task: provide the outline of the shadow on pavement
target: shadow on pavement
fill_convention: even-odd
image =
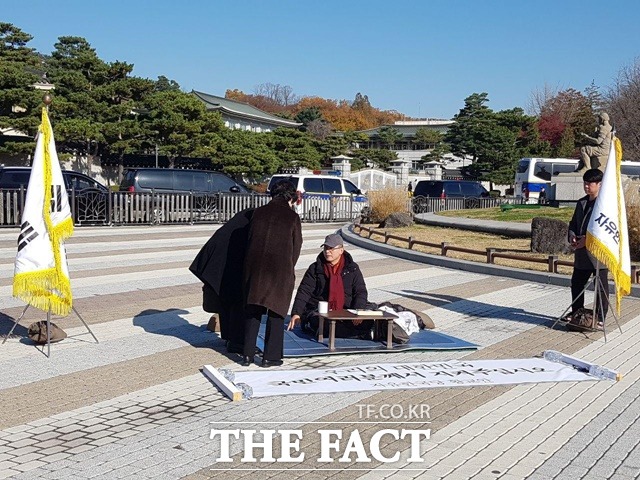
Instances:
[[[224,342],[215,334],[207,329],[205,325],[196,326],[192,324],[183,317],[191,313],[181,309],[172,309],[164,310],[148,309],[139,313],[133,317],[133,325],[141,327],[148,333],[170,336],[180,339],[196,347],[210,347],[223,346]]]
[[[175,337],[197,348],[207,348],[215,350],[233,361],[238,361],[239,357],[237,354],[228,353],[225,346],[226,342],[220,338],[219,334],[209,331],[206,324],[198,326],[192,324],[183,317],[191,313],[181,309],[172,309],[164,310],[148,309],[139,313],[133,317],[133,325],[141,327],[148,333]]]
[[[450,311],[475,317],[479,319],[486,318],[492,318],[520,322],[524,322],[536,325],[546,325],[551,326],[557,317],[547,315],[543,315],[517,308],[508,307],[503,307],[455,296],[442,294],[405,290],[404,292],[395,292],[401,296],[422,302],[428,305],[445,309]]]
[[[12,334],[11,338],[26,338],[28,333],[28,325],[43,318],[33,319],[23,317],[20,324],[16,326]],[[16,319],[1,312],[0,313],[0,343],[9,332],[13,326]],[[46,313],[41,312],[44,316],[46,320]],[[38,309],[32,309],[35,311],[40,312]]]

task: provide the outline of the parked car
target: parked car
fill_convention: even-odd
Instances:
[[[0,189],[14,189],[27,188],[31,171],[31,167],[22,167],[0,166]],[[62,173],[66,188],[70,192],[74,187],[76,191],[92,188],[108,193],[108,188],[85,174],[69,170],[62,170]]]
[[[299,196],[299,200],[295,208],[301,217],[313,220],[329,220],[333,210],[333,216],[346,216],[346,209],[348,204],[349,214],[357,215],[368,204],[368,199],[357,186],[350,181],[335,175],[309,174],[277,174],[271,178],[267,188],[267,194],[273,185],[282,180],[289,180],[294,184]],[[339,207],[345,212],[335,212]],[[330,200],[334,202],[332,206]]]
[[[124,176],[119,188],[120,191],[140,193],[149,193],[153,192],[160,193],[185,192],[208,193],[230,192],[235,193],[249,193],[248,189],[223,173],[217,172],[197,170],[155,168],[129,168],[124,171]]]
[[[109,223],[109,189],[97,181],[82,173],[69,170],[62,170],[62,174],[70,201],[70,206],[76,223]],[[1,166],[0,171],[0,190],[6,191],[27,190],[32,167]],[[22,210],[22,199],[17,197],[19,203],[12,208],[17,216]]]
[[[464,198],[464,208],[471,208],[479,206],[479,199],[490,197],[489,192],[483,187],[481,183],[476,181],[454,180],[419,180],[413,191],[413,206],[414,212],[419,213],[425,212],[429,210],[429,198],[438,198],[442,199],[451,198]]]
[[[124,198],[120,195],[116,196],[116,215],[139,219],[143,221],[149,220],[154,223],[168,220],[180,220],[188,217],[194,220],[218,220],[221,206],[219,194],[246,194],[250,193],[246,187],[225,174],[218,172],[199,170],[159,168],[127,168],[118,191],[130,193]]]

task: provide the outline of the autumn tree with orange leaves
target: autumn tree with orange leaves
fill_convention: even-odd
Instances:
[[[248,94],[236,89],[226,91],[225,97],[232,100],[243,102],[270,113],[288,118],[294,118],[301,112],[312,109],[317,109],[321,115],[321,119],[333,129],[343,132],[365,130],[387,124],[392,124],[404,116],[396,111],[385,111],[372,107],[367,96],[357,93],[354,101],[326,99],[321,97],[313,96],[300,98],[295,95],[290,87],[270,84],[264,84],[256,87],[254,94]]]

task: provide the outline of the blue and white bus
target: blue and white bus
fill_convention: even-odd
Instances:
[[[514,193],[516,197],[524,198],[531,202],[537,202],[542,188],[547,190],[552,183],[556,183],[554,179],[560,174],[563,174],[575,172],[579,163],[579,159],[553,158],[524,158],[519,161],[515,176],[515,184]],[[640,162],[622,160],[621,165],[621,173],[624,178],[629,178],[635,180],[640,179]]]
[[[518,197],[537,201],[542,188],[546,189],[552,178],[562,173],[568,173],[575,172],[580,161],[576,159],[556,158],[524,158],[519,161],[516,171],[514,194]]]

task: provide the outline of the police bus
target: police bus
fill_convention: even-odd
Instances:
[[[524,158],[519,161],[516,171],[515,178],[515,187],[514,192],[515,196],[529,200],[538,201],[542,188],[546,188],[552,179],[561,173],[570,173],[575,172],[578,166],[579,160],[575,159],[557,158]]]
[[[548,187],[552,184],[557,182],[558,175],[576,172],[579,163],[579,159],[555,158],[524,158],[519,161],[516,171],[514,192],[515,196],[525,199],[531,202],[537,202],[543,188],[548,191]],[[621,172],[623,179],[640,180],[640,162],[630,161],[621,161]],[[581,197],[583,190],[579,189]],[[575,200],[578,198],[573,198],[568,200]]]

